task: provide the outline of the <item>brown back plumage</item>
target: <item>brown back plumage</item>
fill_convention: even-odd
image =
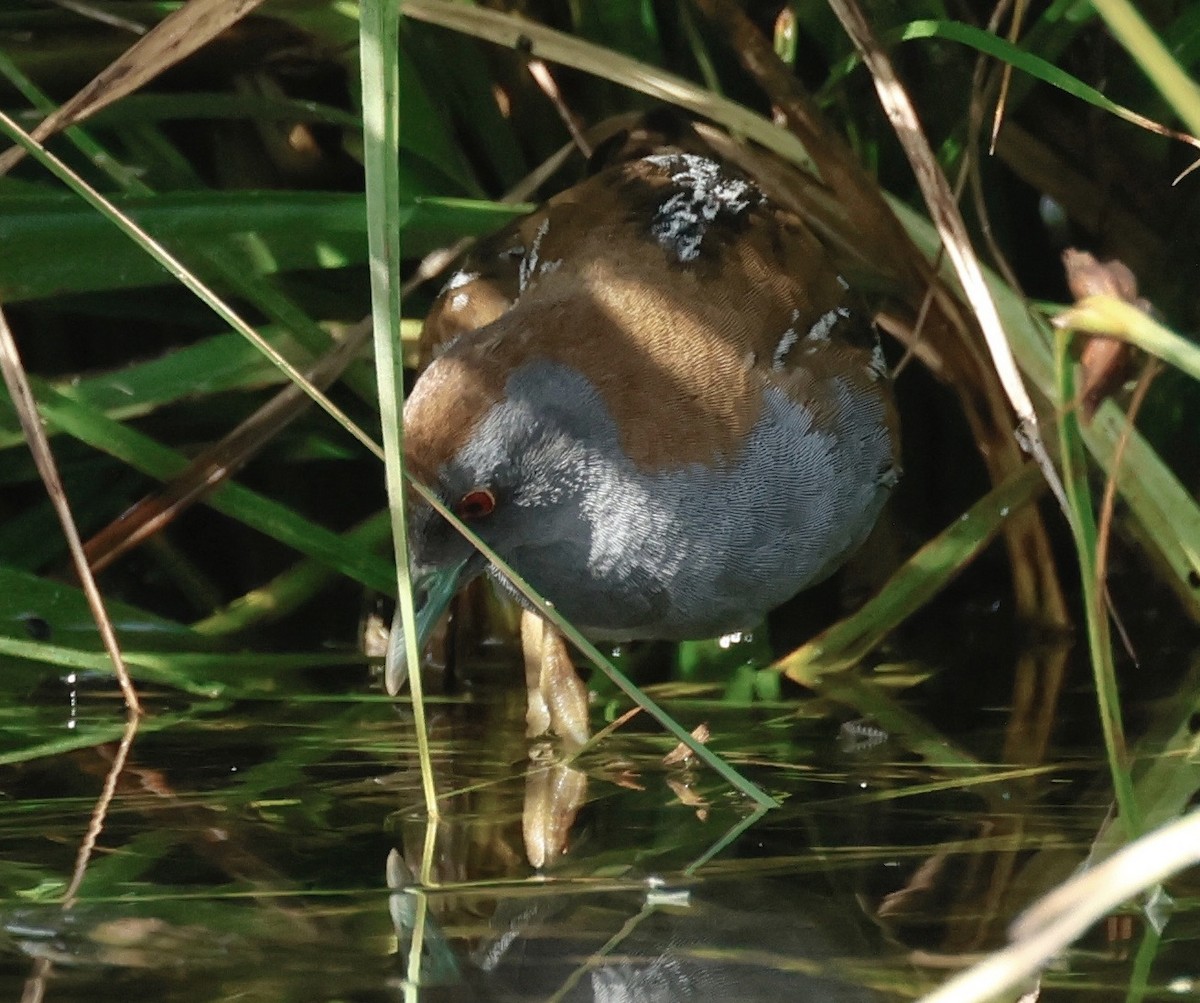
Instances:
[[[762,411],[764,387],[773,383],[820,415],[832,412],[843,384],[871,392],[882,375],[873,336],[820,243],[798,217],[767,202],[751,184],[722,175],[724,201],[704,201],[677,159],[651,158],[616,165],[550,199],[546,206],[493,237],[440,296],[426,321],[425,340],[431,355],[439,354],[439,392],[419,395],[406,417],[408,459],[419,474],[430,475],[466,441],[489,405],[503,398],[507,376],[525,361],[537,357],[574,367],[597,388],[620,429],[624,451],[639,468],[654,469],[730,459]]]

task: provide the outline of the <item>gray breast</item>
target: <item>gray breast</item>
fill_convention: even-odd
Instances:
[[[709,637],[753,625],[771,608],[832,572],[868,533],[886,497],[893,460],[880,399],[840,387],[843,400],[832,428],[815,430],[809,412],[774,387],[767,390],[764,410],[742,449],[718,467],[692,464],[650,473],[636,468],[621,451],[616,427],[597,389],[574,369],[542,360],[516,369],[507,384],[508,401],[489,412],[473,441],[493,444],[507,438],[520,488],[512,500],[527,525],[509,535],[513,546],[504,556],[577,626],[592,637],[608,639]]]

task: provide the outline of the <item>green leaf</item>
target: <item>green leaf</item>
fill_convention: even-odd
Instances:
[[[284,378],[276,367],[239,334],[221,334],[142,363],[132,364],[122,369],[55,385],[61,392],[115,420],[144,415],[164,405],[186,397],[205,396],[237,389],[250,389],[279,383]],[[7,395],[0,388],[0,449],[22,444],[24,439]],[[287,340],[283,331],[260,328],[260,333],[279,348]]]
[[[303,517],[292,509],[234,482],[228,482],[205,498],[206,504],[315,559],[370,587],[394,595],[395,577],[393,565],[376,554]],[[165,481],[179,474],[189,462],[184,456],[143,434],[116,422],[43,384],[35,389],[44,418],[65,432],[157,479]]]
[[[1142,128],[1153,126],[1157,129],[1161,127],[1135,112],[1113,101],[1105,95],[1047,60],[983,29],[956,20],[915,20],[884,35],[884,44],[932,38],[939,38],[960,43],[1005,63],[1036,79],[1053,86],[1083,101]],[[849,57],[831,72],[826,89],[843,78],[861,62],[861,57],[856,54]]]
[[[245,270],[260,275],[297,269],[341,268],[367,261],[365,200],[361,194],[239,191],[175,194],[151,197],[114,196],[113,201],[156,238],[183,252],[202,244],[215,249]],[[0,197],[0,299],[10,302],[81,292],[164,284],[175,280],[107,220],[70,194]],[[399,222],[406,235],[406,255],[417,256],[465,236],[489,233],[513,217],[529,211],[529,207],[463,199],[424,198],[403,205]]]
[[[0,636],[32,642],[40,638],[48,643],[89,652],[102,652],[103,648],[91,612],[81,591],[67,584],[46,579],[8,566],[0,565]],[[148,650],[211,647],[211,642],[188,627],[122,602],[107,599],[106,604],[116,630],[125,639],[136,639],[136,646]]]

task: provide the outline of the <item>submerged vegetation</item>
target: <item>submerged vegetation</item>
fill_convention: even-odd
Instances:
[[[1158,885],[1196,859],[1200,487],[1197,307],[1200,159],[1200,12],[1183,3],[1156,5],[1150,27],[1126,0],[1057,0],[1039,7],[635,0],[552,4],[274,0],[270,3],[17,0],[0,18],[0,369],[0,656],[4,669],[0,883],[6,977],[91,998],[88,971],[122,968],[135,991],[158,994],[169,956],[187,973],[218,970],[227,992],[274,999],[399,992],[468,978],[453,947],[482,942],[484,920],[522,933],[516,902],[598,937],[558,987],[562,999],[619,944],[589,899],[562,905],[553,895],[634,894],[639,921],[616,926],[652,954],[654,924],[683,902],[642,892],[642,875],[662,875],[695,891],[718,950],[785,973],[804,955],[870,954],[852,974],[858,987],[915,997],[1005,938],[1009,921],[1086,861],[1096,866],[1163,825],[1131,886],[1071,884],[1013,928],[1021,963],[983,970],[983,996],[1027,977],[1102,917],[1109,940],[1060,956],[1042,988],[1141,997],[1196,989],[1186,940],[1197,919],[1194,878]],[[371,633],[388,597],[407,596],[402,528],[401,391],[417,365],[420,321],[457,255],[586,172],[589,154],[667,108],[813,227],[878,314],[903,413],[905,477],[877,533],[839,577],[782,608],[754,636],[623,652],[620,671],[581,638],[606,726],[577,757],[524,739],[512,614],[472,590],[426,664],[433,691],[394,704],[381,694]],[[824,882],[875,940],[866,953],[814,934],[759,943],[738,934],[750,901],[778,908],[777,877]],[[268,950],[296,961],[296,982],[272,982],[259,963]],[[822,934],[822,907],[807,901],[781,925]],[[386,860],[393,930],[373,897]],[[321,967],[307,955],[330,940],[341,945]],[[530,861],[553,878],[527,883]]]

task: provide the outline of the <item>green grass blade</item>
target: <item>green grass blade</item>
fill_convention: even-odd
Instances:
[[[1176,333],[1154,319],[1151,315],[1131,304],[1110,296],[1099,295],[1086,298],[1057,316],[1054,321],[1056,327],[1073,329],[1085,333],[1114,337],[1132,344],[1172,365],[1196,380],[1200,381],[1200,346]]]
[[[278,689],[276,675],[282,671],[331,666],[338,664],[362,664],[365,660],[362,654],[304,653],[160,653],[125,651],[123,657],[138,681],[149,681],[168,686],[190,694],[207,697],[262,695]],[[0,636],[0,655],[54,665],[70,670],[111,673],[111,662],[105,653],[66,647],[50,643]]]
[[[112,197],[109,201],[136,225],[176,247],[210,247],[211,253],[228,259],[230,268],[260,276],[298,269],[337,269],[365,263],[367,256],[365,203],[361,195],[352,193],[224,191]],[[0,237],[7,251],[0,261],[0,294],[10,303],[63,294],[158,285],[173,281],[172,274],[95,212],[67,195],[0,195]],[[413,255],[451,244],[460,237],[488,234],[532,207],[458,198],[422,197],[401,206],[399,220]]]
[[[953,20],[926,19],[914,21],[882,34],[881,41],[886,45],[907,41],[937,38],[957,42],[1007,64],[1084,102],[1118,117],[1139,127],[1162,133],[1168,129],[1113,101],[1100,91],[1088,85],[1049,61],[979,27]],[[833,69],[825,86],[827,90],[848,75],[862,60],[855,53]],[[1195,146],[1200,142],[1191,137],[1177,136]]]
[[[228,482],[203,500],[211,507],[306,555],[321,561],[369,587],[390,594],[395,590],[395,575],[390,562],[299,515],[291,509],[235,482]],[[39,410],[44,418],[64,432],[158,480],[168,481],[187,467],[188,458],[131,428],[108,419],[98,412],[43,385],[38,385]]]
[[[1133,788],[1127,744],[1124,731],[1110,635],[1108,610],[1101,584],[1097,577],[1096,558],[1097,532],[1087,476],[1086,453],[1073,403],[1076,399],[1074,363],[1069,354],[1069,335],[1061,332],[1057,340],[1056,362],[1059,385],[1058,407],[1061,415],[1059,423],[1061,461],[1081,579],[1088,644],[1109,768],[1119,811],[1130,834],[1136,836],[1143,832],[1140,809]]]
[[[124,234],[206,304],[228,325],[251,341],[340,425],[370,451],[380,453],[379,446],[338,407],[306,381],[290,362],[272,348],[241,317],[162,245],[60,160],[38,144],[7,115],[0,110],[0,129],[104,218]]]
[[[935,538],[923,546],[894,573],[882,590],[853,615],[841,621],[778,661],[771,667],[804,686],[816,686],[823,675],[852,667],[881,642],[889,632],[931,600],[997,535],[1008,517],[1036,498],[1044,482],[1037,467],[1029,464],[985,496]]]
[[[282,376],[261,354],[237,335],[224,334],[214,336],[161,357],[130,365],[116,371],[51,384],[55,389],[114,420],[143,416],[183,398],[263,387],[280,382]],[[23,437],[6,396],[0,396],[0,450],[22,444]],[[286,342],[283,332],[271,330],[261,332],[278,347]]]
[[[401,329],[400,236],[402,211],[397,170],[399,154],[399,32],[400,18],[396,3],[385,0],[368,0],[361,7],[360,45],[367,217],[377,386],[384,445],[385,471],[401,614],[405,636],[414,719],[426,811],[431,820],[439,816],[425,716],[413,594],[409,562],[403,441],[403,359]]]
[[[1168,101],[1180,118],[1193,133],[1200,135],[1200,87],[1183,70],[1133,5],[1126,0],[1093,0],[1093,5],[1118,40],[1142,67],[1160,95]]]
[[[15,638],[27,638],[45,633],[52,642],[101,653],[101,644],[83,594],[79,589],[61,582],[45,579],[23,570],[0,564],[0,634]],[[127,603],[109,601],[110,615],[118,631],[138,638],[142,648],[169,650],[203,648],[212,646],[185,626]]]

